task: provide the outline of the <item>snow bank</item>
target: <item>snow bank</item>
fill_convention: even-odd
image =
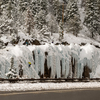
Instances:
[[[68,89],[82,89],[86,88],[84,89],[89,88],[100,88],[100,83],[98,82],[93,82],[85,83],[81,82],[83,83],[33,83],[35,84],[31,83],[15,83],[13,84],[9,83],[5,83],[1,84],[0,82],[0,91],[20,91],[35,90],[47,90],[60,89],[58,90],[65,89],[63,90]]]

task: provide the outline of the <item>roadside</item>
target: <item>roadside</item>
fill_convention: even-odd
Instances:
[[[78,83],[80,82],[71,83],[73,82],[58,83],[31,83],[25,82],[27,83],[20,82],[18,83],[0,83],[0,91],[10,91],[8,92],[13,91],[30,91],[45,90],[58,90],[62,89],[60,90],[67,89],[83,89],[90,88],[88,89],[93,88],[100,88],[100,82],[87,82],[89,83],[83,82]]]

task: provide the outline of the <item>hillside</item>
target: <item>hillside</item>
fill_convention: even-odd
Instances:
[[[21,38],[20,35],[20,33],[24,33],[25,35],[30,37],[34,39],[40,38],[41,41],[44,40],[45,33],[47,33],[47,32],[52,36],[53,33],[59,33],[59,41],[62,41],[64,33],[65,32],[66,34],[70,33],[75,35],[76,36],[80,35],[83,36],[89,37],[99,41],[100,27],[100,5],[99,7],[100,1],[98,0],[94,0],[96,1],[90,0],[37,0],[1,0],[0,3],[0,37],[7,35],[6,36],[11,39],[10,40],[9,42],[12,42],[13,39],[17,39],[16,41],[18,42],[18,39]],[[47,38],[46,36],[45,40],[47,41],[51,40],[51,37]]]

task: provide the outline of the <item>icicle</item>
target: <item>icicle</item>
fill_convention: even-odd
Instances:
[[[65,71],[65,78],[67,78],[69,74],[69,60],[66,60]]]
[[[40,61],[38,61],[41,74],[42,75],[44,75],[44,53],[40,48],[39,52],[39,56],[38,54],[39,60]]]
[[[69,60],[69,78],[72,78],[72,68],[71,61],[71,57]]]
[[[57,62],[58,62],[56,66],[57,70],[56,68],[57,72],[57,78],[61,78],[61,69],[60,62],[60,58],[58,54],[57,58]]]
[[[64,77],[65,73],[65,57],[63,57],[62,60],[62,74]],[[63,54],[63,56],[64,56],[64,55]]]
[[[80,78],[80,71],[81,65],[80,60],[78,60],[77,69],[77,78]]]
[[[39,73],[38,64],[38,52],[36,48],[35,53],[35,68],[37,75]]]
[[[84,65],[82,62],[80,71],[81,73],[80,74],[80,78],[82,78],[83,71]]]
[[[77,76],[77,60],[75,60],[75,69],[73,77],[74,76],[75,79]]]
[[[52,78],[55,78],[56,68],[56,58],[54,53],[53,51],[52,60],[52,65],[51,74]]]
[[[2,78],[6,78],[5,73],[5,66],[3,58],[2,57],[1,66],[1,76]]]
[[[49,70],[50,67],[50,56],[48,54],[47,59],[47,66]]]

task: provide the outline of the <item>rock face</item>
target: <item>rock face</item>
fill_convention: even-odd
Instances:
[[[36,40],[29,40],[27,38],[23,44],[24,45],[31,45],[29,44],[36,45],[41,45],[39,41],[35,39]]]
[[[31,43],[33,45],[41,45],[39,41],[35,39],[36,40],[32,40]]]
[[[90,76],[90,73],[91,71],[88,66],[85,66],[84,69],[83,73],[83,77],[84,79],[88,78],[89,80]]]

